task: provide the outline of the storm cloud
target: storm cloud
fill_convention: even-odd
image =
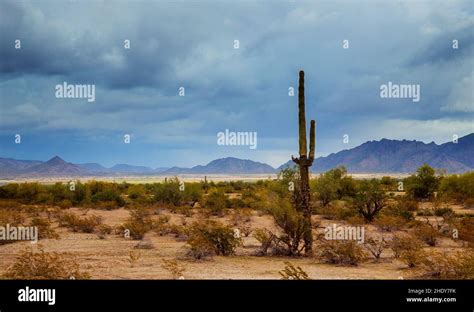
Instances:
[[[460,136],[474,132],[473,81],[474,17],[470,1],[393,2],[363,1],[355,3],[344,1],[247,1],[243,2],[217,1],[86,1],[1,1],[0,9],[0,157],[45,160],[57,154],[71,162],[99,162],[105,165],[120,163],[154,166],[190,166],[205,163],[219,157],[232,156],[266,162],[277,167],[297,151],[297,98],[288,95],[289,87],[297,88],[298,70],[305,69],[307,116],[317,120],[317,154],[324,155],[380,138],[413,139],[442,143],[450,140],[453,134]],[[244,147],[216,145],[216,134],[223,130],[258,132],[258,148],[254,151]],[[402,99],[381,99],[379,85],[389,83],[420,84],[421,102]],[[83,99],[59,99],[54,96],[55,84],[95,84],[96,100],[90,103]],[[22,144],[14,144],[14,134],[22,134]],[[131,134],[131,144],[123,144],[123,134]],[[349,144],[342,143],[344,134],[349,134]],[[21,49],[15,49],[15,40],[21,40]],[[343,40],[349,40],[349,49],[343,49]],[[130,41],[130,50],[124,47],[125,39]],[[457,40],[458,48],[453,50],[453,40]],[[186,96],[178,96],[181,86]],[[237,39],[240,48],[234,48]]]

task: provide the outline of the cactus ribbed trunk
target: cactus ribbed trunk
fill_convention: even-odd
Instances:
[[[309,155],[307,151],[306,130],[305,103],[304,88],[304,71],[299,72],[298,104],[299,114],[299,158],[292,157],[292,160],[299,166],[300,178],[299,193],[296,197],[296,208],[303,213],[304,219],[304,242],[305,254],[310,255],[312,252],[312,245],[313,241],[312,232],[311,217],[312,213],[310,204],[309,169],[314,161],[315,151],[315,121],[311,119],[310,126],[310,140],[309,144],[310,148]]]

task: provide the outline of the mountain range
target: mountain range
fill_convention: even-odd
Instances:
[[[369,141],[359,146],[315,159],[312,168],[312,172],[323,172],[344,164],[350,173],[412,173],[420,166],[426,163],[435,168],[445,169],[448,173],[458,173],[474,170],[474,132],[458,139],[457,143],[449,142],[439,145],[432,142],[427,144],[419,141],[397,140],[383,139],[379,141]],[[121,164],[108,168],[96,163],[72,164],[56,156],[46,162],[31,160],[19,160],[8,158],[0,158],[0,178],[26,177],[59,176],[99,176],[122,175],[168,175],[191,174],[270,174],[278,172],[283,168],[295,165],[291,160],[276,169],[265,163],[231,157],[216,159],[205,165],[200,165],[190,168],[173,167],[169,168],[154,168]]]

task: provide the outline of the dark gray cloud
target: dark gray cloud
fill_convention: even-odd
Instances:
[[[318,122],[318,152],[326,154],[380,137],[447,141],[453,133],[460,135],[472,132],[473,31],[474,20],[470,1],[399,2],[393,3],[365,2],[261,1],[236,3],[211,1],[141,1],[137,2],[105,1],[84,2],[74,1],[2,1],[0,5],[0,149],[3,156],[34,158],[46,158],[56,152],[76,161],[124,162],[156,166],[167,165],[191,165],[230,155],[269,162],[275,165],[285,160],[296,148],[296,97],[288,97],[288,87],[296,87],[298,69],[306,70],[307,114]],[[258,149],[253,151],[245,147],[220,147],[216,145],[216,133],[225,129],[258,132]],[[418,104],[406,99],[380,99],[379,86],[388,82],[421,84],[422,99]],[[55,99],[54,86],[65,81],[72,83],[91,83],[96,85],[96,102],[89,103],[81,99]],[[11,145],[12,133],[21,133],[41,144],[22,146],[22,151]],[[124,133],[131,133],[134,145],[125,150],[120,141]],[[182,85],[186,90],[186,97],[178,97],[178,89]],[[452,50],[452,39],[459,39],[459,50]],[[343,134],[350,134],[350,144],[342,144]],[[125,39],[131,40],[131,50],[123,49]],[[15,39],[21,39],[22,49],[14,49]],[[350,49],[342,49],[343,39],[349,39]],[[233,49],[234,40],[239,40],[240,49]]]

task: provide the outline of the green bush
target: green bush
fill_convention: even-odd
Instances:
[[[120,227],[121,232],[126,234],[129,233],[131,238],[138,240],[143,238],[147,232],[153,229],[154,225],[149,212],[146,208],[140,207],[136,207],[130,210],[130,216],[128,220],[123,224]]]
[[[154,197],[155,201],[176,206],[179,206],[183,200],[184,192],[180,190],[180,182],[176,176],[175,178],[171,179],[167,179],[164,183],[156,185],[156,188]]]
[[[345,265],[357,265],[361,262],[366,259],[366,256],[363,247],[355,241],[349,240],[341,241],[343,240],[323,240],[318,247],[317,252],[317,257],[325,263]]]
[[[228,256],[234,254],[236,247],[241,244],[241,239],[234,236],[234,232],[232,228],[228,226],[226,226],[219,222],[210,220],[200,221],[194,223],[189,229],[189,237],[187,242],[190,247],[190,253],[194,258],[199,259],[212,255],[219,255]]]
[[[424,253],[421,241],[417,237],[413,236],[394,236],[392,240],[389,245],[393,252],[395,258],[399,258],[402,262],[406,263],[410,267],[414,267],[419,264],[423,261]]]
[[[214,191],[209,194],[204,205],[210,210],[211,214],[216,215],[222,216],[224,213],[227,207],[227,196],[221,191]]]

